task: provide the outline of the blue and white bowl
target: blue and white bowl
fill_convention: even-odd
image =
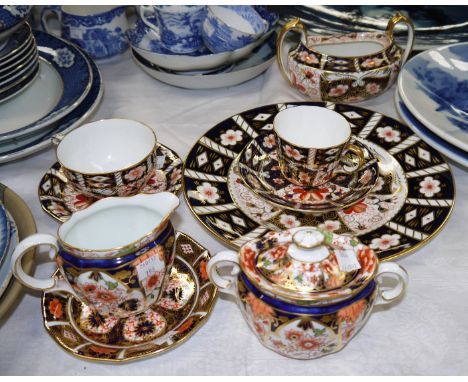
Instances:
[[[209,6],[207,16],[203,24],[203,30],[202,32],[203,40],[208,49],[215,53],[236,50],[256,40],[266,32],[269,24],[259,14],[253,7],[241,5],[237,6],[229,5],[221,6]]]

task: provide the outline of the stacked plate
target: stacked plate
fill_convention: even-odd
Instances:
[[[269,12],[262,6],[254,6],[259,15],[266,20],[268,27],[264,34],[255,41],[241,48],[231,51],[216,53],[211,53],[206,47],[194,53],[185,55],[174,53],[162,47],[157,33],[152,30],[139,18],[127,32],[127,38],[131,47],[133,59],[142,70],[154,78],[171,85],[189,89],[211,89],[236,85],[249,80],[264,72],[275,60],[275,48],[276,34],[274,29],[278,19],[276,15]]]
[[[0,103],[4,102],[23,91],[30,86],[38,74],[39,64],[38,54],[35,39],[28,24],[24,23],[21,27],[5,39],[0,45]]]
[[[6,162],[26,156],[38,151],[48,146],[55,134],[65,133],[82,123],[98,105],[102,95],[103,88],[100,74],[98,68],[90,58],[74,44],[44,32],[34,30],[31,37],[37,47],[37,73],[27,88],[0,104],[0,163]],[[21,33],[24,29],[29,30],[29,26],[25,25],[16,33]]]
[[[401,116],[412,130],[429,144],[460,165],[468,168],[468,43],[458,43],[428,50],[416,56],[406,63],[398,79],[398,90],[396,94],[396,106]]]

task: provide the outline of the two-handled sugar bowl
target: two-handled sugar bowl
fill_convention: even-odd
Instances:
[[[374,251],[353,237],[320,230],[313,227],[300,227],[280,232],[271,232],[242,246],[239,252],[229,251],[220,252],[209,261],[207,269],[211,280],[224,292],[234,295],[246,321],[261,343],[272,350],[286,356],[299,359],[312,359],[338,351],[343,348],[364,325],[375,305],[388,303],[398,298],[404,293],[408,280],[407,272],[396,263],[387,262],[380,264]],[[384,275],[395,281],[391,287],[382,286],[379,280]],[[222,267],[231,267],[231,274],[226,276],[219,273]]]

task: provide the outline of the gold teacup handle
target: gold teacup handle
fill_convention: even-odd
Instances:
[[[402,66],[406,61],[413,48],[414,41],[415,35],[414,26],[411,20],[407,17],[403,15],[398,11],[389,21],[386,29],[386,33],[393,42],[394,37],[393,34],[394,27],[401,22],[407,24],[408,32],[408,41],[404,53],[401,64]]]
[[[307,33],[306,28],[299,18],[296,18],[286,23],[281,29],[278,35],[276,45],[276,56],[279,67],[282,74],[285,79],[292,84],[287,68],[285,64],[284,59],[282,52],[283,43],[285,37],[289,31],[295,29],[300,31],[301,35],[301,40],[303,44],[307,46]]]
[[[366,161],[365,158],[365,154],[363,149],[355,144],[352,143],[348,145],[349,146],[345,149],[348,151],[350,151],[358,157],[359,162],[358,167],[356,170],[358,170],[364,165]]]

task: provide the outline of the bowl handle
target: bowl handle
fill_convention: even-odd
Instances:
[[[397,280],[397,284],[395,286],[388,288],[384,288],[378,285],[379,290],[376,302],[376,305],[383,304],[387,304],[399,298],[404,292],[407,286],[408,282],[408,275],[404,268],[397,264],[393,262],[380,263],[376,277],[377,281],[381,275],[389,276]]]
[[[415,33],[414,26],[411,20],[407,17],[398,12],[389,20],[386,30],[386,32],[392,41],[394,40],[393,32],[394,28],[398,23],[402,22],[407,24],[408,36],[408,40],[403,56],[401,64],[402,66],[406,61],[413,48]]]
[[[299,18],[296,18],[286,23],[281,29],[278,35],[276,45],[276,56],[279,67],[282,74],[285,79],[292,84],[287,68],[285,64],[283,52],[283,43],[286,36],[289,31],[294,29],[298,30],[301,34],[301,40],[303,44],[307,46],[307,32],[306,28]]]
[[[207,271],[210,279],[216,287],[218,287],[221,291],[234,296],[237,297],[236,288],[236,277],[240,270],[237,252],[233,251],[227,250],[218,253],[210,259],[207,265]],[[231,266],[232,268],[229,276],[221,276],[218,271],[218,268],[227,266]]]

